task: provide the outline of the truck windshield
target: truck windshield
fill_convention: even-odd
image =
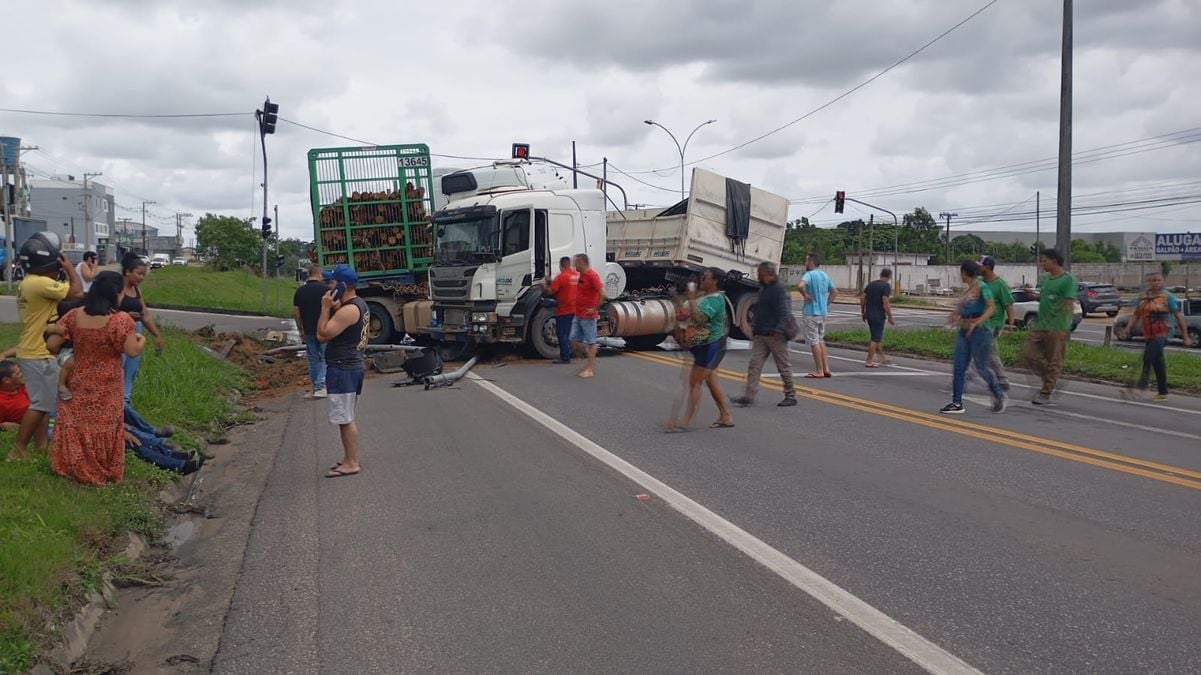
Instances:
[[[440,224],[438,234],[438,264],[470,263],[476,263],[496,260],[499,234],[496,216],[451,222]]]

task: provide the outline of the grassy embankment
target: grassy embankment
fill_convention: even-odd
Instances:
[[[0,672],[24,672],[47,637],[46,626],[70,612],[96,586],[104,570],[121,562],[116,556],[120,538],[128,530],[156,541],[162,534],[162,522],[154,496],[177,476],[155,468],[127,453],[125,482],[100,488],[82,486],[51,473],[47,456],[24,462],[0,462]],[[214,423],[225,424],[232,420],[236,410],[227,393],[247,387],[247,374],[231,365],[219,362],[195,348],[187,335],[169,329],[166,349],[161,357],[150,352],[144,357],[135,389],[134,406],[150,423],[175,425],[181,446],[197,448]],[[0,345],[14,344],[20,327],[0,323]],[[12,447],[14,433],[0,432],[0,459],[7,456]]]
[[[234,271],[218,272],[201,267],[184,267],[170,266],[150,271],[141,287],[150,305],[166,305],[198,308],[232,310],[265,314],[273,316],[290,317],[292,310],[292,296],[297,286],[295,280],[289,277],[268,280],[268,299],[265,308],[262,301],[262,279],[246,271]],[[279,301],[276,305],[277,285]]]
[[[1124,385],[1131,385],[1141,370],[1141,352],[1072,342],[1068,347],[1063,369],[1067,374]],[[947,329],[931,328],[916,330],[893,330],[886,334],[884,344],[886,351],[950,360],[953,354],[955,333]],[[1170,352],[1166,355],[1169,384],[1174,389],[1201,394],[1201,358],[1191,354]],[[1000,342],[1000,356],[1007,366],[1019,365],[1019,355],[1026,336],[1021,332],[1003,335]],[[868,332],[865,328],[847,331],[833,331],[826,336],[830,342],[866,346],[869,340]]]

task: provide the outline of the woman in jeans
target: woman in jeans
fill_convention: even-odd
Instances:
[[[992,395],[992,409],[994,413],[1004,412],[1006,404],[1004,394],[992,370],[989,366],[993,337],[987,327],[981,328],[996,310],[993,296],[988,287],[979,280],[980,266],[974,261],[964,261],[961,265],[961,280],[965,285],[965,289],[959,300],[958,306],[949,316],[948,323],[958,326],[953,362],[953,398],[951,403],[941,408],[939,412],[945,414],[961,414],[965,412],[962,401],[966,375],[969,362],[975,365],[976,370],[985,381]]]
[[[124,278],[124,286],[119,299],[119,310],[128,314],[134,319],[136,333],[141,334],[144,327],[155,337],[156,353],[161,353],[164,345],[164,341],[147,308],[139,288],[147,273],[147,266],[137,254],[129,253],[122,259],[122,271]],[[124,382],[124,401],[127,405],[131,401],[132,387],[140,366],[140,356],[134,357],[125,356],[123,360]]]

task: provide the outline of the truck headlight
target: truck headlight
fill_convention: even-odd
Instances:
[[[473,313],[471,317],[472,322],[477,323],[486,323],[489,317],[487,313]]]

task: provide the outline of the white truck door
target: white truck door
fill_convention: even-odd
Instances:
[[[533,275],[533,260],[531,245],[534,216],[532,209],[527,207],[516,209],[501,211],[500,261],[497,265],[496,280],[496,293],[499,313],[507,314],[523,288],[531,284]]]

